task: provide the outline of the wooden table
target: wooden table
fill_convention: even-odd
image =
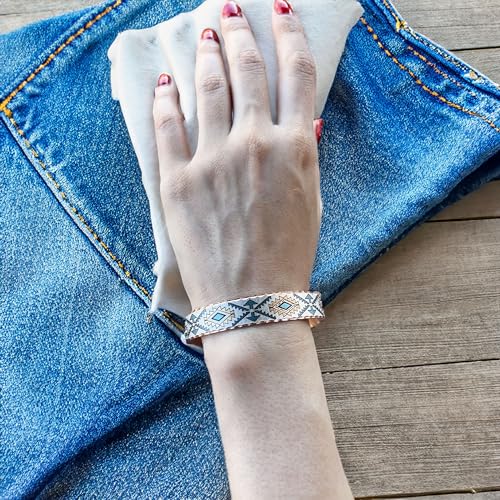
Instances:
[[[329,317],[314,333],[339,448],[355,495],[359,498],[414,497],[441,500],[467,500],[476,492],[475,500],[500,500],[500,180],[490,183],[415,230],[356,279],[328,308]],[[411,26],[449,49],[496,81],[500,78],[500,0],[396,0],[396,7]],[[0,32],[6,32],[29,22],[95,3],[90,0],[3,0],[0,6]]]

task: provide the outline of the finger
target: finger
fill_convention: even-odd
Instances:
[[[197,51],[195,76],[197,100],[197,111],[199,126],[198,148],[202,148],[209,144],[220,143],[228,135],[231,124],[231,103],[227,78],[222,57],[218,35],[214,30],[208,28],[202,31]]]
[[[238,4],[233,1],[229,1],[223,6],[222,13],[221,26],[229,69],[233,103],[233,123],[238,124],[251,118],[255,118],[261,123],[266,120],[272,122],[270,108],[268,88],[264,60],[258,48],[253,34],[247,20]]]
[[[157,147],[160,164],[160,176],[167,174],[169,172],[161,170],[172,168],[178,165],[185,164],[190,160],[191,156],[186,131],[184,125],[184,117],[180,109],[178,90],[172,77],[166,73],[162,73],[158,80],[158,85],[155,89],[155,94],[153,108],[153,114]]]
[[[278,89],[278,124],[285,125],[294,125],[299,124],[308,126],[313,121],[315,113],[316,85],[316,69],[314,59],[309,47],[301,21],[289,3],[285,0],[274,0],[274,6],[272,18],[273,33],[275,38],[279,70]]]

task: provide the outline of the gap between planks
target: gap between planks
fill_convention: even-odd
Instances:
[[[326,318],[313,331],[322,372],[333,372],[482,360],[500,358],[500,231],[500,219],[422,224],[375,262],[342,291],[325,310]]]
[[[367,497],[356,497],[356,500],[382,500],[386,499],[395,500],[500,500],[500,484],[497,488],[483,489],[473,489],[466,491],[429,492],[417,495],[411,494],[403,497],[399,495],[395,496],[390,495],[374,497],[373,496]]]
[[[492,47],[500,45],[500,6],[497,0],[442,0],[438,2],[431,0],[394,0],[393,4],[410,26],[450,50],[472,49],[480,47]],[[4,33],[22,26],[38,19],[51,17],[68,11],[77,10],[91,5],[95,5],[102,2],[91,0],[49,0],[42,2],[36,2],[25,0],[3,0],[0,6],[0,32]]]
[[[500,45],[500,3],[496,0],[441,0],[437,2],[433,0],[394,0],[394,5],[401,15],[413,29],[427,36],[434,41],[450,50],[472,49],[482,47],[495,47]]]
[[[500,361],[491,361],[482,363],[466,363],[362,372],[348,372],[323,375],[325,391],[338,446],[355,497],[406,497],[423,493],[497,489],[500,466],[500,397]]]

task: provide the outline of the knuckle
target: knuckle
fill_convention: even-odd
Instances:
[[[242,105],[243,113],[247,118],[247,120],[255,120],[262,116],[263,110],[263,95],[259,91],[255,91],[251,96],[248,96]]]
[[[167,203],[172,202],[176,202],[187,201],[191,197],[193,189],[190,181],[187,176],[183,171],[183,167],[179,167],[174,175],[170,175],[162,178],[160,184],[160,191],[162,200]]]
[[[301,77],[306,81],[311,82],[315,81],[316,77],[316,66],[313,57],[308,51],[298,50],[291,53],[288,58],[287,62],[293,74],[297,75]]]
[[[196,181],[201,183],[203,185],[209,184],[211,180],[213,180],[216,171],[217,165],[213,158],[209,157],[199,163],[194,169],[195,174],[194,174]]]
[[[260,157],[267,155],[271,151],[272,147],[272,143],[270,138],[266,137],[262,132],[256,125],[252,125],[247,129],[246,133],[245,142],[248,148],[248,152],[253,156]]]
[[[197,56],[199,57],[203,57],[204,55],[213,54],[219,54],[220,52],[220,47],[219,43],[213,43],[215,44],[210,43],[204,44],[206,43],[202,43],[197,45]]]
[[[217,191],[218,180],[220,179],[222,174],[225,170],[223,164],[218,163],[216,159],[210,155],[207,155],[191,164],[192,193],[193,199],[199,196],[199,192]]]
[[[295,33],[300,33],[304,34],[304,29],[300,22],[298,22],[297,17],[283,16],[279,20],[278,26],[278,31],[280,34]]]
[[[243,72],[247,72],[255,74],[263,74],[265,70],[265,65],[264,61],[262,57],[257,49],[247,49],[241,51],[238,56],[238,66],[239,70]]]
[[[289,146],[290,150],[294,151],[295,155],[302,158],[308,157],[313,153],[315,146],[315,140],[312,134],[306,132],[303,127],[298,127],[287,132],[287,137],[289,142]]]
[[[224,24],[223,30],[227,33],[241,31],[245,32],[246,31],[250,32],[250,27],[248,23],[244,19],[237,17],[229,17]]]
[[[224,77],[220,74],[210,74],[201,79],[199,86],[200,93],[207,95],[223,93],[226,89],[226,83]]]
[[[162,133],[168,133],[183,125],[183,117],[179,113],[175,112],[166,112],[163,110],[154,110],[154,121],[156,130]]]

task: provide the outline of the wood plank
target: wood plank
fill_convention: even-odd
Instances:
[[[444,22],[450,23],[449,11],[463,13],[454,15],[469,15],[472,10],[475,14],[475,21],[471,21],[467,26],[473,26],[473,47],[480,45],[479,34],[476,24],[483,20],[484,16],[491,16],[494,8],[500,9],[497,0],[470,3],[463,0],[459,2],[436,3],[430,0],[420,0],[416,2],[412,0],[400,0],[395,3],[397,7],[415,29],[423,29],[424,34],[430,35],[424,32],[429,18],[433,19],[433,25],[428,27],[432,30],[438,31]],[[94,0],[49,0],[42,2],[33,2],[13,0],[4,0],[0,5],[0,32],[5,33],[39,19],[55,16],[67,11],[75,10],[99,3]],[[500,59],[495,49],[485,50],[486,51],[477,50],[458,52],[457,55],[468,62],[477,69],[496,81],[500,81]],[[438,33],[436,41],[443,43],[440,36],[449,36],[450,26],[443,26],[443,34]],[[489,18],[486,29],[492,29],[498,36],[499,30],[493,27]],[[448,45],[445,41],[444,45],[448,48],[459,48],[456,43]],[[494,37],[487,43],[490,45],[496,43]],[[462,36],[457,33],[456,37],[463,42]]]
[[[324,372],[474,360],[500,358],[500,219],[479,220],[425,224],[416,229],[373,264],[347,287],[326,309],[327,318],[313,330],[321,367]]]
[[[447,494],[429,495],[414,497],[416,496],[408,497],[400,497],[390,499],[392,500],[500,500],[500,490],[497,491],[481,492],[460,493],[452,494]]]
[[[455,55],[466,62],[474,68],[495,82],[500,84],[500,49],[496,48],[497,49],[486,49],[464,50],[455,51]]]
[[[486,184],[479,189],[471,193],[459,201],[445,209],[435,216],[432,220],[437,221],[477,218],[488,218],[500,217],[500,181],[493,181]]]
[[[394,4],[399,12],[412,28],[450,50],[495,47],[500,46],[500,6],[498,0],[441,0],[437,2],[433,0],[394,0]]]
[[[0,33],[6,33],[38,20],[44,19],[60,15],[66,12],[78,10],[92,5],[96,5],[103,2],[92,0],[45,0],[42,2],[38,1],[18,0],[3,0],[0,3]]]
[[[355,281],[331,306],[332,316],[315,333],[323,370],[337,372],[324,374],[325,388],[341,454],[355,494],[359,496],[401,495],[493,487],[500,474],[499,440],[500,432],[499,362],[454,363],[464,359],[489,359],[499,356],[500,313],[498,300],[500,229],[498,221],[469,222],[428,224],[414,232]],[[499,29],[494,18],[499,0],[467,1],[400,0],[401,10],[412,26],[451,49],[497,44]],[[37,20],[99,3],[87,0],[49,0],[42,2],[3,0],[0,6],[0,32],[6,32]],[[441,213],[436,219],[496,216],[498,212],[497,187],[485,188]],[[496,50],[459,52],[469,63],[495,80],[499,70]],[[447,362],[454,364],[405,368],[371,369],[386,366]],[[436,500],[469,500],[470,495],[440,495]],[[476,500],[494,500],[497,491],[474,496]]]
[[[500,475],[500,361],[486,361],[417,367],[343,372],[324,375],[325,390],[341,456],[354,494],[360,496],[401,495],[491,488],[499,485]]]
[[[409,23],[413,28],[451,50],[476,48],[481,47],[495,47],[500,45],[500,6],[497,0],[443,0],[439,2],[432,0],[395,0],[394,4],[400,13]],[[33,2],[13,0],[3,0],[0,5],[0,32],[4,33],[38,19],[50,17],[68,11],[99,3],[91,0],[49,0],[42,2]]]
[[[47,12],[64,13],[62,12],[76,10],[87,6],[100,4],[104,0],[45,0],[41,1],[25,0],[2,0],[0,7],[0,15],[5,14],[11,14],[32,13],[35,19]]]

